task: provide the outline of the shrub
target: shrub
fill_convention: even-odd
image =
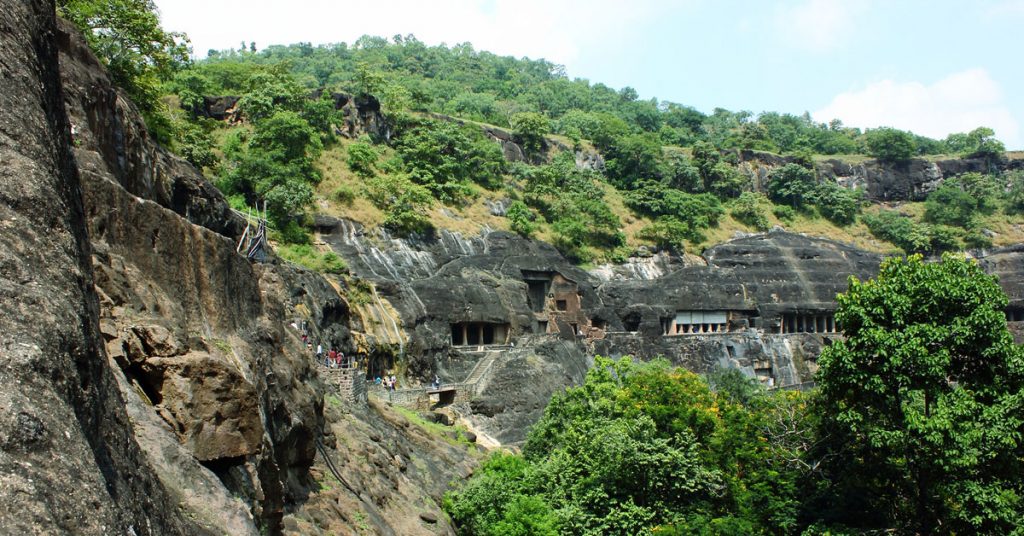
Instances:
[[[913,135],[907,132],[887,127],[869,129],[864,133],[868,154],[882,161],[895,162],[908,160],[916,154],[916,143]]]
[[[786,222],[792,222],[796,217],[796,211],[791,207],[787,205],[777,205],[773,207],[772,212],[779,220]]]
[[[794,208],[802,208],[812,202],[817,188],[817,181],[814,172],[800,165],[791,163],[772,171],[769,176],[768,195],[773,202],[781,204],[787,204]]]
[[[535,230],[536,227],[534,223],[536,216],[522,201],[515,201],[509,207],[506,212],[506,216],[509,220],[511,229],[522,236],[529,238]]]
[[[860,190],[848,190],[832,183],[819,185],[814,196],[814,202],[820,214],[833,223],[840,226],[852,224],[860,212],[862,203],[862,196]]]
[[[365,178],[372,177],[375,173],[376,162],[379,156],[376,149],[371,144],[361,140],[348,146],[347,151],[347,163],[350,170],[360,176]]]
[[[694,231],[685,223],[671,217],[663,217],[637,231],[637,238],[651,241],[660,248],[669,249],[679,254],[685,253],[685,242],[688,238],[696,242],[703,241],[703,236],[698,231]]]
[[[312,270],[323,273],[341,274],[347,271],[347,266],[343,260],[336,254],[332,251],[322,253],[315,250],[312,246],[304,244],[286,244],[278,247],[277,250],[278,255],[287,260],[306,267]]]
[[[332,196],[336,201],[345,205],[350,206],[354,202],[356,195],[354,190],[348,186],[343,185],[334,190]]]
[[[750,192],[744,192],[736,201],[731,209],[730,214],[738,221],[761,232],[769,230],[769,223],[765,206],[767,202],[763,195]]]

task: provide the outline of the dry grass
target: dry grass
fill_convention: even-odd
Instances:
[[[866,155],[858,154],[848,154],[844,155],[814,155],[813,160],[816,164],[830,160],[836,160],[851,165],[856,165],[861,164],[874,159]]]
[[[881,253],[894,253],[899,250],[893,245],[875,238],[861,221],[845,227],[838,227],[822,217],[813,217],[798,213],[792,222],[782,222],[769,211],[768,215],[769,225],[773,227],[777,225],[790,232],[803,234],[814,237],[824,238],[848,244],[869,251]],[[692,251],[699,252],[709,247],[734,238],[740,233],[752,233],[758,231],[737,221],[727,211],[726,215],[719,221],[719,226],[705,231],[706,239],[702,242],[693,246]],[[872,213],[878,210],[878,206],[866,208],[865,212]]]
[[[622,223],[621,229],[626,235],[627,245],[634,248],[643,245],[647,245],[651,242],[639,239],[635,236],[638,231],[652,222],[649,218],[636,215],[629,209],[625,205],[623,194],[606,182],[600,182],[601,187],[604,192],[604,199],[609,207],[619,218]]]

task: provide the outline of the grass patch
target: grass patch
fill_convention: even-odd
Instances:
[[[310,245],[300,244],[277,244],[276,249],[277,254],[284,259],[321,273],[341,274],[347,272],[347,266],[343,259],[332,251],[324,252],[319,251]]]
[[[227,340],[221,339],[214,339],[210,342],[212,342],[213,346],[223,353],[226,354],[230,354],[234,351],[231,345]]]
[[[465,436],[466,431],[464,427],[460,426],[449,427],[441,424],[425,420],[415,411],[396,405],[391,408],[404,417],[413,424],[421,428],[430,434],[439,438],[452,445],[474,446]],[[456,438],[450,436],[454,430]]]

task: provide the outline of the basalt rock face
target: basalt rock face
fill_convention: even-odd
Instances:
[[[70,125],[65,113],[58,66],[53,2],[2,0],[0,4],[0,51],[4,74],[0,79],[0,229],[0,383],[0,532],[7,534],[206,534],[205,528],[185,515],[175,500],[168,494],[138,443],[116,379],[107,361],[100,332],[98,299],[92,285],[93,276],[79,179],[70,150]]]
[[[391,130],[381,111],[381,105],[377,98],[371,95],[352,95],[330,91],[328,97],[333,103],[335,110],[342,112],[343,121],[337,134],[353,139],[363,135],[368,135],[377,139],[385,140],[390,138]],[[239,107],[241,96],[204,96],[202,102],[191,112],[197,116],[235,124],[244,120],[242,111]],[[319,88],[307,97],[312,100],[320,100],[325,90]]]
[[[153,497],[209,531],[236,534],[280,533],[285,510],[305,500],[314,486],[310,474],[323,424],[323,386],[298,328],[301,322],[313,337],[345,343],[348,308],[337,289],[321,276],[281,263],[254,264],[236,252],[235,242],[246,222],[230,210],[222,195],[192,166],[154,144],[133,104],[116,89],[75,30],[65,24],[59,36],[61,77],[68,90],[63,102],[74,126],[73,155],[82,176],[78,197],[85,206],[79,226],[91,243],[95,290],[98,295],[99,340],[109,356],[110,393],[119,395],[122,414],[128,407],[125,436],[141,445],[138,466],[154,468]],[[173,527],[153,531],[160,534],[193,533],[200,529]]]
[[[375,283],[377,298],[393,312],[392,325],[409,343],[399,348],[410,380],[432,380],[436,373],[446,383],[472,383],[477,394],[465,409],[478,429],[503,442],[520,442],[553,393],[583,380],[589,356],[598,353],[617,357],[629,354],[645,359],[663,356],[700,373],[720,366],[737,368],[770,384],[784,386],[810,381],[822,346],[838,335],[834,320],[835,294],[845,290],[848,276],[870,277],[876,274],[881,257],[830,241],[777,232],[737,239],[708,250],[703,257],[678,258],[662,254],[636,258],[619,267],[604,266],[587,273],[572,265],[549,245],[502,232],[490,232],[470,239],[445,231],[430,239],[396,239],[383,232],[369,233],[348,221],[323,221],[320,237],[345,259],[354,273]]]
[[[222,195],[189,164],[156,144],[152,139],[139,113],[121,90],[115,87],[76,29],[61,20],[56,41],[60,43],[62,76],[67,110],[71,120],[75,158],[84,181],[113,181],[131,194],[155,202],[194,223],[229,237],[240,236],[245,224],[244,220],[232,212]]]
[[[856,188],[863,191],[867,200],[879,202],[922,201],[946,179],[968,172],[988,173],[992,172],[1024,169],[1024,160],[992,160],[980,158],[936,160],[915,158],[901,162],[888,162],[869,160],[859,163],[851,163],[838,159],[829,159],[816,163],[815,170],[820,181],[834,182],[846,188]],[[756,189],[766,191],[771,171],[795,160],[791,157],[785,157],[761,152],[744,150],[739,152],[740,167],[751,179]]]

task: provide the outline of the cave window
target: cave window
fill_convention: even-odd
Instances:
[[[547,333],[548,323],[547,321],[538,321],[537,324],[537,332],[540,333]]]
[[[556,309],[559,311],[566,311],[567,309],[567,300],[561,299],[560,300],[556,300]]]
[[[631,332],[635,332],[639,330],[641,319],[640,315],[636,313],[632,313],[627,315],[623,320],[625,330]]]

